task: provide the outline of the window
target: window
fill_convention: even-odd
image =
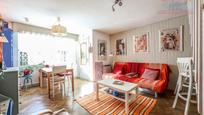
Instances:
[[[28,65],[34,65],[42,63],[50,65],[57,65],[61,64],[68,65],[76,64],[77,60],[77,47],[78,43],[75,39],[62,37],[56,37],[49,35],[38,34],[34,33],[30,33],[26,32],[27,33],[19,33],[18,36],[18,53],[19,57],[18,58],[19,62],[17,63],[21,66]]]

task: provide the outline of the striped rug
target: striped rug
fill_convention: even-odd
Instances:
[[[77,102],[78,103],[92,115],[125,115],[125,106],[124,102],[118,100],[104,93],[99,92],[99,101],[96,101],[95,98],[95,93],[90,94],[80,98],[76,100]],[[155,106],[158,100],[154,99],[140,95],[137,95],[137,98],[129,104],[129,114],[132,115],[148,115]]]

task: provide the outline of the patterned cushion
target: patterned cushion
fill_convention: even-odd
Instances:
[[[159,73],[159,70],[155,69],[152,69],[146,68],[143,74],[142,73],[142,78],[149,80],[154,80],[158,77]]]

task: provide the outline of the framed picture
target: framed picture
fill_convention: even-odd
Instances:
[[[80,44],[80,61],[81,65],[85,65],[87,62],[87,51],[88,53],[87,48],[87,44],[88,43],[84,42]]]
[[[106,60],[107,54],[107,42],[104,40],[98,40],[98,59],[101,60]]]
[[[146,33],[144,34],[140,35],[142,36],[133,36],[133,47],[134,53],[139,52],[148,52],[148,47],[149,35],[148,34],[150,33]]]
[[[183,51],[183,26],[179,26],[181,27],[174,28],[164,29],[160,31],[159,32],[160,51]]]
[[[120,39],[116,40],[116,55],[126,55],[126,50],[127,52],[126,47],[126,39]]]

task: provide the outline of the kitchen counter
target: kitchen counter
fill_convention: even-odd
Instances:
[[[2,71],[4,72],[12,72],[20,70],[19,69],[19,67],[10,67],[5,70]]]
[[[19,111],[19,104],[18,106],[19,102],[18,87],[18,67],[11,67],[13,68],[8,68],[5,70],[3,70],[4,74],[4,78],[0,80],[0,94],[7,96],[12,99],[13,103],[14,104],[12,110],[13,108],[12,112],[13,110],[13,115],[17,115]],[[4,99],[2,98],[0,98],[0,99]]]

